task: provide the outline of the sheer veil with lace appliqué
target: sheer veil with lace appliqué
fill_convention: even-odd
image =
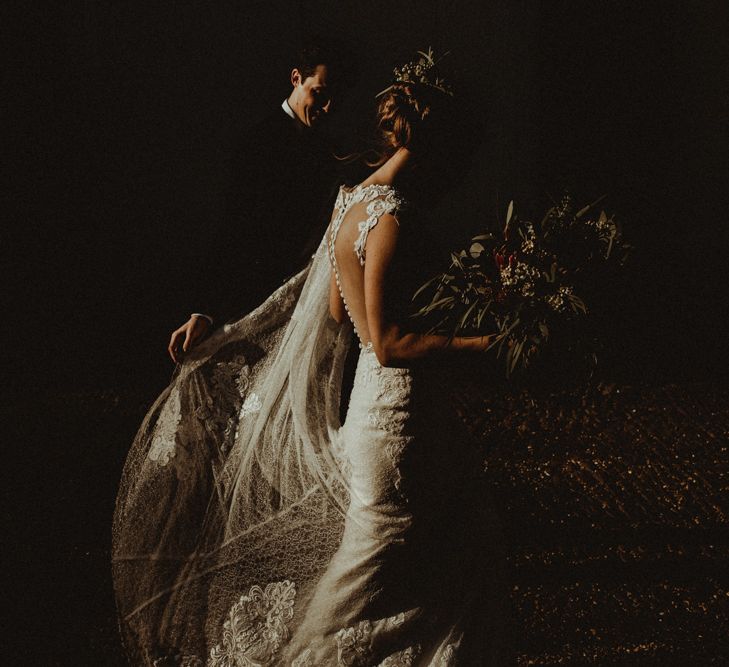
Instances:
[[[337,447],[342,367],[349,343],[351,327],[339,325],[329,316],[327,299],[330,273],[325,243],[321,244],[309,264],[249,315],[222,328],[193,350],[178,368],[171,383],[150,409],[136,436],[126,462],[117,500],[113,529],[113,576],[123,638],[132,664],[176,664],[186,656],[210,659],[224,650],[223,628],[235,608],[256,619],[253,606],[267,619],[259,604],[285,590],[300,598],[307,581],[314,581],[337,545],[348,498]],[[253,638],[236,649],[250,656],[273,652],[275,633]],[[287,578],[298,581],[295,590],[284,585]]]

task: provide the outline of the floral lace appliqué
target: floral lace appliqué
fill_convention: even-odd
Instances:
[[[179,392],[173,390],[161,411],[156,424],[148,456],[150,460],[156,461],[161,466],[167,465],[176,452],[176,435],[181,418],[181,409]]]
[[[412,388],[412,376],[409,369],[384,367],[379,362],[374,354],[363,351],[362,366],[358,370],[355,382],[361,386],[366,386],[374,382],[376,386],[375,404],[367,412],[367,420],[370,426],[387,434],[388,438],[385,450],[396,473],[394,485],[401,497],[406,500],[403,489],[403,478],[400,467],[404,451],[409,443],[413,440],[412,436],[404,434],[405,426],[410,418],[410,399]]]
[[[259,586],[254,586],[233,605],[223,626],[222,641],[211,650],[206,667],[258,667],[271,663],[284,641],[288,639],[289,633],[287,623],[293,616],[294,605],[296,594],[295,584],[288,580],[267,584],[264,590]]]
[[[407,495],[405,489],[403,488],[404,478],[401,465],[403,453],[407,446],[414,439],[411,437],[393,437],[387,444],[385,449],[395,471],[394,487],[399,494],[402,500],[408,501]]]
[[[291,662],[291,667],[314,667],[312,656],[312,651],[308,648],[303,652],[296,658]]]
[[[449,667],[455,664],[455,659],[456,649],[454,644],[448,644],[443,651],[440,658],[439,663],[439,667]]]
[[[259,396],[255,393],[251,392],[246,398],[242,406],[241,411],[241,417],[245,417],[251,414],[256,413],[260,411],[262,407],[262,403]]]
[[[370,424],[376,428],[386,429],[391,433],[398,434],[402,433],[402,428],[408,417],[408,405],[412,387],[412,378],[408,369],[402,368],[386,368],[381,366],[373,353],[367,357],[367,362],[358,379],[361,383],[369,384],[374,377],[377,383],[377,389],[376,400],[379,406],[370,409],[367,416]]]
[[[416,658],[418,657],[421,652],[421,647],[418,645],[414,645],[389,656],[379,663],[378,667],[412,667]]]
[[[368,234],[377,224],[381,216],[396,211],[401,203],[394,190],[387,190],[383,196],[379,196],[368,204],[366,210],[368,218],[358,224],[359,234],[355,242],[354,249],[361,265],[365,265],[365,248]]]
[[[365,620],[354,626],[342,629],[337,632],[335,636],[338,649],[338,667],[365,667],[370,663],[368,662],[371,651],[372,622]]]
[[[368,421],[373,428],[383,428],[385,425],[385,421],[380,410],[374,408],[369,410],[367,415]]]
[[[395,368],[383,369],[377,374],[378,387],[377,400],[385,402],[385,404],[393,408],[404,406],[407,402],[411,393],[412,383],[412,379],[407,369]]]
[[[403,625],[405,621],[405,612],[400,612],[400,613],[387,619],[387,623],[390,627],[397,628]]]
[[[344,186],[340,186],[336,199],[334,207],[338,212],[343,210],[345,206],[348,192]]]
[[[233,443],[238,420],[237,416],[239,412],[250,381],[251,368],[240,360],[234,361],[219,361],[212,366],[205,368],[206,380],[209,384],[209,390],[195,410],[195,415],[203,428],[214,442],[219,446],[222,454],[227,455]]]

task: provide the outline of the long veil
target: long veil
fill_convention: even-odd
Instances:
[[[124,644],[132,664],[228,665],[224,656],[243,653],[255,664],[270,664],[282,639],[298,621],[306,600],[338,545],[349,496],[338,436],[342,368],[351,336],[349,326],[337,324],[329,315],[328,296],[330,270],[324,239],[309,264],[247,316],[216,331],[181,363],[172,381],[147,414],[134,441],[125,466],[114,517],[112,561],[115,590]]]

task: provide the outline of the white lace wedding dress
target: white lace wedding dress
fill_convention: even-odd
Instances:
[[[359,260],[342,269],[365,271],[367,237],[385,212],[397,215],[402,201],[389,186],[374,185],[340,190],[330,228],[311,266],[285,286],[242,324],[236,322],[188,363],[148,415],[130,455],[117,508],[114,557],[115,581],[124,637],[131,659],[141,664],[221,667],[288,666],[386,666],[501,665],[498,646],[502,599],[501,540],[475,456],[448,404],[439,368],[423,365],[411,369],[382,367],[367,340],[361,348],[346,419],[340,428],[334,416],[341,378],[345,334],[329,318],[327,293],[330,271],[334,271],[346,305],[354,296],[346,287],[357,283],[339,269],[342,252],[352,252]],[[347,248],[342,238],[357,239]]]

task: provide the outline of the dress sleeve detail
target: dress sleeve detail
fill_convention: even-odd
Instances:
[[[368,203],[366,210],[368,216],[366,220],[358,223],[359,234],[354,245],[354,250],[359,260],[360,265],[364,266],[365,262],[365,249],[367,238],[369,233],[377,224],[382,215],[387,214],[391,214],[397,211],[401,203],[393,190],[388,190],[383,196],[379,196]]]

